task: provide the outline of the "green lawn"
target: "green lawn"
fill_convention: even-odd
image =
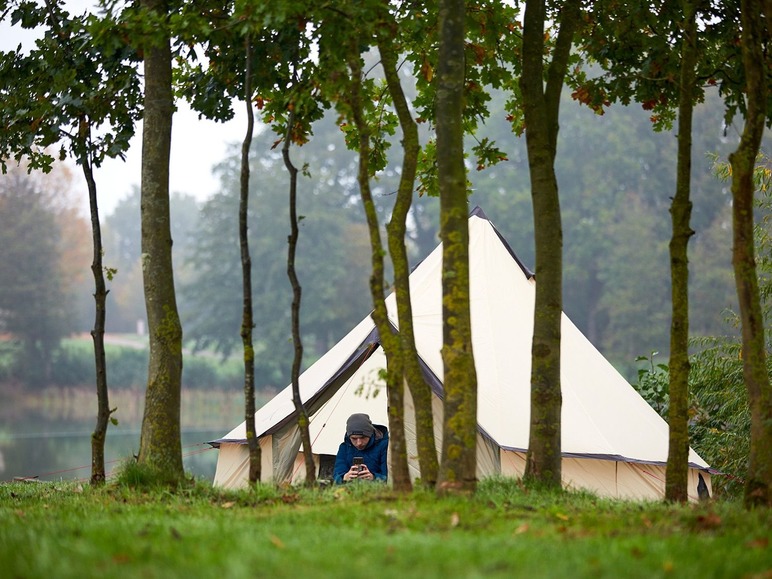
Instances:
[[[576,577],[772,577],[772,513],[765,509],[747,512],[739,504],[718,502],[691,506],[606,501],[587,494],[528,492],[515,481],[482,481],[476,496],[439,499],[425,491],[401,497],[380,486],[347,486],[322,490],[284,489],[264,486],[252,491],[218,492],[201,483],[185,490],[141,492],[110,483],[103,490],[71,483],[17,483],[0,485],[0,578],[137,577],[152,578],[353,577],[357,578]]]

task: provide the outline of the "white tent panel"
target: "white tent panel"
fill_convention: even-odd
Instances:
[[[302,399],[306,401],[319,392],[325,384],[355,351],[361,343],[373,329],[374,325],[369,315],[323,356],[299,377],[299,387]],[[292,397],[292,387],[289,385],[257,411],[255,416],[257,433],[264,433],[294,413],[294,405]],[[246,427],[244,421],[224,436],[222,440],[246,440]]]

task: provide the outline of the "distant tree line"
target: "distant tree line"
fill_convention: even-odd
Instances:
[[[562,183],[566,244],[565,311],[598,348],[632,381],[638,370],[636,358],[656,350],[666,360],[668,347],[667,225],[659,218],[673,185],[673,132],[651,134],[647,114],[633,106],[613,108],[598,119],[584,108],[567,106],[562,155],[557,166]],[[15,171],[0,177],[2,235],[9,240],[0,258],[3,269],[5,330],[24,337],[26,356],[46,360],[62,336],[89,330],[88,287],[83,272],[88,231],[84,220],[73,207],[63,212],[54,180],[37,178]],[[370,310],[365,219],[356,204],[353,156],[344,146],[331,117],[317,123],[315,138],[298,151],[299,163],[306,164],[309,177],[301,180],[300,210],[303,217],[298,269],[307,289],[303,327],[308,342],[307,363],[322,354]],[[213,167],[222,185],[209,199],[201,203],[183,192],[172,195],[174,256],[180,287],[180,307],[186,338],[198,349],[210,349],[227,358],[238,346],[240,277],[235,228],[239,161],[235,151]],[[722,105],[716,94],[697,109],[695,170],[695,237],[692,250],[692,324],[694,336],[719,336],[738,332],[727,320],[736,306],[730,259],[730,197],[725,184],[714,176],[712,154],[725,156],[729,145],[722,131]],[[280,153],[270,150],[274,138],[268,130],[256,137],[254,162],[262,177],[253,183],[253,196],[260,201],[253,212],[252,239],[256,272],[255,301],[261,336],[257,358],[259,388],[286,385],[291,348],[289,332],[289,284],[284,269],[286,208]],[[115,270],[108,297],[107,332],[134,333],[146,325],[141,276],[138,188],[131,190],[104,219],[105,265]],[[525,263],[533,266],[533,223],[523,145],[516,139],[506,161],[486,170],[469,172],[473,190],[469,204],[482,206]],[[417,199],[408,245],[414,265],[437,245],[437,199]],[[382,208],[396,189],[395,167],[389,165],[375,186]],[[36,237],[36,244],[20,242],[35,232],[64,230],[75,229],[76,238]],[[491,122],[481,128],[481,134],[502,140],[502,123]],[[492,116],[504,115],[502,99],[493,99]],[[18,366],[37,372],[48,366],[25,362]],[[45,271],[46,284],[30,284],[25,278],[37,279]],[[44,267],[44,258],[58,265]],[[38,315],[48,306],[52,315]],[[70,260],[79,254],[77,268]],[[29,221],[17,218],[30,213]]]
[[[669,291],[667,244],[669,229],[660,217],[674,184],[673,132],[651,134],[647,113],[632,106],[613,108],[599,119],[582,107],[566,106],[567,125],[558,169],[564,191],[563,204],[566,251],[565,311],[594,344],[632,381],[637,372],[636,358],[655,350],[665,359],[668,351]],[[330,117],[316,125],[314,138],[296,153],[311,177],[300,180],[302,225],[299,271],[307,291],[303,328],[309,345],[308,362],[322,354],[371,309],[366,284],[369,269],[364,218],[356,204],[353,161]],[[180,194],[172,198],[175,264],[180,273],[180,307],[187,338],[227,356],[238,346],[240,273],[236,245],[238,158],[236,151],[214,168],[222,181],[219,191],[202,204]],[[715,336],[738,331],[726,322],[728,311],[737,311],[730,260],[730,196],[712,169],[712,154],[725,155],[728,147],[721,130],[722,104],[715,96],[698,108],[695,139],[702,153],[695,155],[695,238],[693,243],[692,322],[696,336]],[[256,317],[262,335],[260,348],[269,347],[265,356],[257,354],[258,384],[278,386],[287,381],[289,358],[289,284],[284,271],[286,207],[280,154],[270,150],[274,137],[266,130],[255,138],[255,172],[262,176],[252,184],[256,204],[251,231],[256,275],[255,293]],[[533,222],[524,149],[520,141],[514,141],[506,162],[469,175],[473,190],[468,204],[482,206],[524,262],[533,267]],[[139,200],[137,191],[125,198],[105,220],[107,261],[119,270],[110,295],[115,312],[108,321],[109,331],[135,332],[137,320],[144,320],[144,306],[140,289]],[[413,265],[437,246],[437,199],[416,199],[408,240]],[[375,185],[382,212],[396,188],[396,167],[388,165]],[[501,122],[481,126],[481,134],[502,140]],[[492,116],[505,115],[502,98],[492,101]]]

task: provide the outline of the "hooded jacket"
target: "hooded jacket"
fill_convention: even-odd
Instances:
[[[373,425],[375,429],[375,435],[370,438],[366,447],[360,451],[350,441],[348,434],[344,435],[344,441],[340,445],[336,457],[333,475],[334,483],[339,484],[344,483],[343,476],[352,467],[354,456],[363,456],[363,462],[374,476],[375,480],[385,482],[388,477],[387,457],[388,445],[388,428],[383,425]]]

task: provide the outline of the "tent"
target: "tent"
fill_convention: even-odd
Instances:
[[[523,476],[529,434],[531,349],[535,296],[535,277],[520,261],[479,207],[469,217],[469,232],[471,311],[473,347],[478,381],[478,427],[477,478],[494,475]],[[603,496],[643,499],[663,497],[668,446],[668,426],[563,313],[561,365],[562,398],[562,474],[564,487],[589,489]],[[328,474],[339,444],[343,439],[347,417],[354,412],[367,412],[375,423],[388,424],[385,387],[379,372],[386,364],[374,323],[369,315],[299,377],[300,394],[311,417],[310,432],[313,453],[322,478]],[[442,249],[440,245],[409,275],[417,349],[425,376],[432,386],[437,450],[441,449],[443,388],[441,279]],[[255,413],[256,429],[262,451],[262,479],[280,483],[299,482],[305,475],[299,431],[295,422],[290,385]],[[228,488],[246,486],[249,466],[244,422],[223,437],[210,443],[219,449],[214,485]],[[411,476],[419,476],[412,402],[406,389],[406,435]],[[691,448],[689,455],[689,492],[695,500],[700,472],[710,491],[710,468]],[[393,294],[386,299],[390,320],[397,329],[396,300]]]

